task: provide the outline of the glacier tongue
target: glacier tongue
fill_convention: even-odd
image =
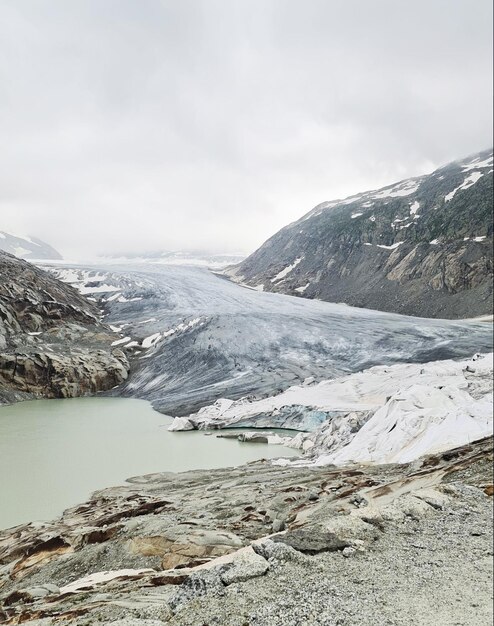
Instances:
[[[298,465],[317,465],[359,463],[402,463],[411,461],[425,454],[437,452],[488,436],[493,431],[492,402],[493,355],[489,354],[462,361],[447,360],[421,364],[398,364],[387,367],[379,366],[332,381],[325,381],[313,386],[295,386],[276,396],[251,402],[244,399],[234,402],[221,400],[189,417],[192,424],[199,428],[243,426],[295,427],[292,422],[283,421],[295,408],[299,417],[299,430],[307,426],[307,417],[317,412],[327,417],[312,433],[299,433],[291,443],[307,452],[306,458],[293,462]],[[280,459],[281,464],[291,462]]]
[[[136,396],[152,401],[154,407],[167,414],[185,416],[222,397],[237,399],[252,393],[261,398],[272,395],[309,377],[319,381],[344,375],[384,363],[409,362],[425,362],[442,358],[465,358],[476,352],[489,350],[492,343],[492,330],[484,322],[436,320],[395,315],[330,303],[244,289],[201,268],[128,263],[123,265],[77,267],[68,265],[51,267],[56,276],[92,296],[104,312],[106,322],[119,329],[122,339],[130,336],[130,341],[120,344],[132,360],[131,374],[127,382],[113,393]],[[344,389],[342,408],[347,409],[349,389]],[[300,405],[309,404],[301,398]]]

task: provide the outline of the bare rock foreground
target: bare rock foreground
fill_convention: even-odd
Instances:
[[[313,625],[486,625],[492,623],[492,437],[467,445],[404,465],[284,468],[258,462],[241,468],[148,475],[131,479],[127,485],[98,492],[86,503],[67,511],[55,522],[26,524],[0,533],[0,624],[52,624],[142,626],[177,625],[286,626]]]

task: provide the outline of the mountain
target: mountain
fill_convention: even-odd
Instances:
[[[43,241],[34,237],[14,235],[0,230],[0,250],[14,255],[17,257],[32,260],[46,259],[53,260],[60,260],[62,257],[59,252]]]
[[[426,317],[461,318],[490,314],[492,310],[492,248],[493,156],[492,149],[445,166],[430,174],[402,181],[378,190],[361,193],[345,199],[321,203],[299,220],[283,228],[240,264],[226,269],[226,274],[236,281],[258,289],[335,302],[342,302],[355,306]]]
[[[156,251],[154,252],[148,252],[132,254],[128,253],[100,258],[102,262],[143,263],[150,263],[166,265],[175,265],[205,267],[212,269],[220,269],[230,265],[240,263],[246,255],[219,253],[211,253],[200,251]]]
[[[128,361],[120,349],[113,347],[113,342],[118,339],[110,329],[100,322],[100,310],[74,288],[60,282],[44,271],[27,262],[4,252],[0,252],[0,352],[0,403],[36,397],[70,397],[84,395],[111,388],[120,383],[128,376]]]

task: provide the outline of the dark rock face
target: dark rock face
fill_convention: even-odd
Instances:
[[[123,381],[128,374],[128,363],[123,351],[111,348],[111,343],[117,338],[99,321],[99,310],[71,287],[59,282],[45,272],[24,261],[0,251],[0,402],[32,397],[72,397],[109,389]]]
[[[452,163],[428,175],[408,180],[386,188],[319,205],[304,217],[282,229],[242,263],[227,270],[227,274],[237,281],[266,290],[387,311],[426,317],[461,318],[492,313],[492,204],[493,200],[492,149],[459,162]]]

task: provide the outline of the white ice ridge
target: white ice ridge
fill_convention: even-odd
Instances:
[[[111,345],[114,346],[122,345],[131,341],[131,337],[127,336],[126,337],[113,341]]]
[[[445,195],[445,202],[449,202],[455,195],[458,191],[462,190],[467,189],[475,184],[485,173],[474,171],[466,177],[462,184],[449,193]]]
[[[276,282],[282,279],[286,276],[302,261],[303,257],[299,257],[290,265],[286,267],[278,273],[275,277],[271,279],[271,282]]]
[[[297,435],[297,445],[306,450],[311,448],[318,453],[315,458],[298,460],[294,463],[306,465],[344,464],[353,462],[372,463],[396,463],[407,462],[425,454],[440,451],[490,435],[493,429],[492,392],[493,353],[461,361],[448,360],[419,364],[399,364],[373,367],[362,372],[310,386],[294,386],[279,395],[255,401],[221,399],[189,417],[197,427],[205,428],[218,422],[230,426],[256,416],[272,414],[274,426],[282,408],[293,407],[332,413],[315,432]],[[348,423],[357,416],[364,416],[362,427],[348,436]]]

